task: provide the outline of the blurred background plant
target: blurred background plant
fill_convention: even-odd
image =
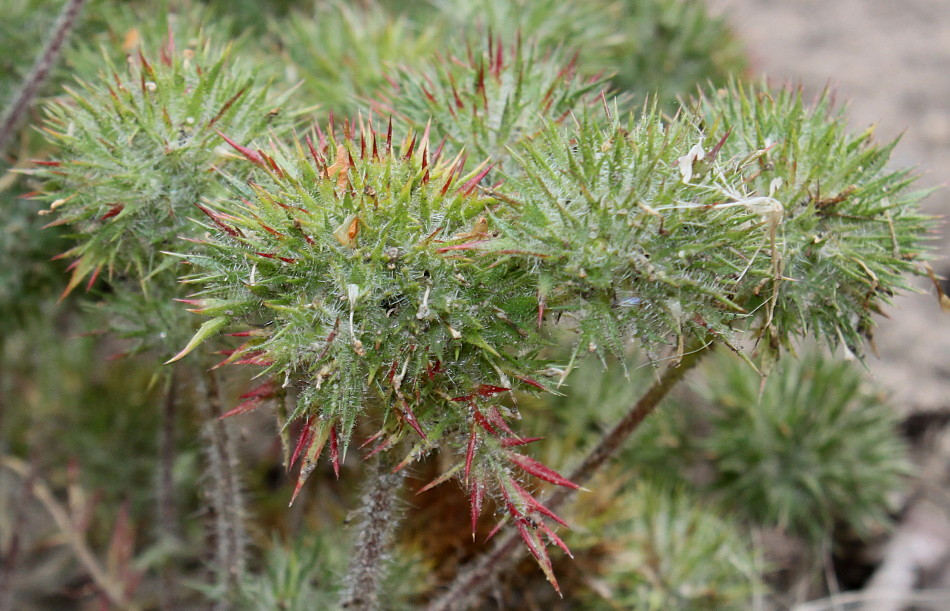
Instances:
[[[281,464],[288,450],[281,447],[266,416],[248,414],[228,432],[244,465],[231,465],[241,476],[241,499],[248,505],[247,570],[237,576],[231,592],[212,585],[207,573],[221,572],[207,529],[222,504],[202,496],[212,485],[202,455],[221,432],[200,438],[207,395],[200,371],[207,359],[177,379],[155,375],[155,356],[107,359],[133,350],[136,344],[95,332],[105,326],[136,341],[173,331],[163,355],[182,347],[199,321],[167,301],[182,294],[169,273],[161,300],[129,301],[125,280],[55,303],[69,282],[64,264],[48,261],[75,244],[61,226],[40,230],[44,203],[89,193],[91,205],[107,206],[71,220],[99,224],[123,215],[113,207],[120,199],[148,210],[179,188],[191,176],[202,184],[184,195],[160,239],[160,250],[199,229],[187,217],[205,216],[192,203],[225,192],[219,175],[209,168],[226,165],[243,182],[243,159],[272,150],[267,141],[282,137],[273,119],[304,130],[293,109],[318,106],[306,115],[306,127],[335,116],[397,112],[396,131],[427,127],[477,157],[506,155],[545,125],[538,117],[582,116],[604,84],[622,94],[611,111],[642,107],[648,94],[663,111],[676,111],[675,100],[724,84],[747,65],[736,38],[696,0],[525,2],[519,0],[277,3],[91,0],[40,98],[61,119],[64,138],[40,138],[41,113],[35,110],[0,163],[0,454],[30,461],[28,471],[0,468],[0,608],[79,608],[105,593],[75,553],[46,555],[49,523],[20,518],[41,495],[39,477],[54,496],[70,497],[80,488],[100,497],[84,534],[112,565],[142,574],[137,589],[126,594],[137,606],[169,608],[214,602],[219,608],[330,608],[337,600],[353,534],[338,528],[359,500],[323,463],[289,511],[274,499],[288,500],[292,485]],[[736,608],[782,597],[769,551],[755,549],[762,532],[776,528],[823,557],[846,532],[873,538],[886,527],[908,468],[891,410],[879,393],[865,387],[856,367],[809,351],[797,360],[783,359],[766,383],[746,363],[719,355],[703,367],[697,381],[645,421],[621,455],[615,470],[589,485],[593,495],[563,516],[576,528],[565,537],[577,560],[554,558],[554,569],[568,600],[586,608]],[[534,455],[545,464],[573,465],[628,408],[657,373],[648,362],[657,356],[583,358],[560,391],[565,395],[517,396],[524,431],[551,431]],[[416,608],[432,600],[455,568],[484,549],[491,520],[480,520],[477,544],[472,544],[468,499],[462,490],[405,496],[404,536],[389,555],[388,608]],[[0,24],[0,102],[7,103],[38,53],[62,3],[52,0],[10,1]],[[64,139],[76,138],[75,105],[88,108],[89,134],[108,131],[110,122],[132,122],[114,130],[112,161],[126,182],[111,187],[101,174],[82,186],[51,164],[39,176],[8,171],[71,158]],[[229,48],[229,60],[247,68],[225,77],[233,86],[211,88],[214,102],[205,104],[189,80],[209,74],[168,71],[166,81],[145,78],[139,50],[157,71],[194,58],[205,70],[204,50]],[[290,94],[249,110],[259,121],[250,127],[209,123],[250,78]],[[172,145],[192,125],[206,128],[187,161],[165,172],[179,187],[149,183],[167,156],[147,152],[130,134],[162,134],[151,144]],[[99,83],[132,71],[114,83],[147,94],[150,81],[164,96],[168,119],[110,110],[110,93]],[[558,603],[534,565],[514,571],[503,582],[513,597]],[[172,476],[178,515],[174,538],[158,535],[157,477]],[[222,375],[219,412],[256,396],[241,375]],[[822,193],[782,196],[784,202],[807,198],[832,209],[850,184],[821,182]],[[156,405],[176,397],[174,450],[170,455],[157,432],[167,417]],[[416,490],[448,468],[444,457],[435,455],[414,466]],[[498,64],[487,114],[468,113],[478,108],[480,71]],[[130,239],[143,227],[136,218],[104,241],[106,249]],[[134,269],[133,260],[171,267],[146,247],[118,266]],[[467,123],[463,128],[443,103],[460,95]],[[750,135],[725,141],[730,157],[745,145],[755,149]],[[362,469],[355,451],[342,464],[345,478]],[[784,98],[774,107],[775,124],[794,111]],[[201,116],[174,113],[194,95]],[[558,104],[538,107],[538,96],[556,89]],[[265,406],[294,399],[280,394],[260,399]],[[568,361],[572,353],[551,349],[551,361]],[[76,286],[98,266],[91,262],[77,274]],[[215,133],[216,128],[243,147],[228,147]],[[168,311],[170,321],[158,324],[154,311]],[[91,87],[71,99],[61,91]],[[741,119],[743,107],[720,114]],[[175,582],[161,579],[171,564]],[[92,142],[73,159],[86,159]]]

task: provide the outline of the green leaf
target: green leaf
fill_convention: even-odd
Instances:
[[[198,330],[183,350],[164,363],[168,364],[179,360],[188,354],[208,338],[217,333],[226,326],[230,319],[228,316],[220,316],[205,322]]]

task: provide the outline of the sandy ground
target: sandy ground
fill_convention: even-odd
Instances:
[[[925,188],[950,184],[950,0],[706,0],[714,13],[725,15],[747,47],[756,75],[765,75],[775,83],[800,83],[807,93],[817,93],[830,84],[840,101],[849,103],[849,117],[856,131],[876,123],[878,139],[885,141],[903,135],[892,162],[899,166],[916,166],[922,175],[919,184]],[[950,430],[946,426],[950,412],[950,315],[941,312],[932,287],[922,278],[917,284],[926,293],[896,298],[889,319],[881,319],[877,339],[881,357],[867,363],[874,377],[886,390],[903,416],[916,415],[929,422],[939,422],[925,443],[915,445],[916,476],[912,492],[892,537],[879,551],[877,572],[856,600],[877,611],[904,609],[918,596],[916,609],[950,609],[950,592],[933,588],[950,588]],[[950,232],[945,225],[935,241],[935,270],[950,277]],[[950,212],[950,188],[944,187],[926,201],[925,211],[944,216]],[[838,608],[844,600],[832,598],[797,607],[800,611]]]
[[[919,184],[928,187],[950,184],[950,0],[707,0],[714,13],[725,15],[746,45],[753,62],[753,72],[777,83],[800,83],[808,93],[817,93],[829,84],[837,93],[838,100],[849,104],[849,117],[856,130],[876,123],[876,135],[882,142],[904,134],[892,160],[897,167],[916,166],[923,175]],[[890,320],[881,319],[877,337],[881,357],[868,363],[875,377],[892,393],[900,410],[950,410],[950,314],[942,314],[929,283],[922,280],[917,284],[929,294],[904,296],[895,301]],[[934,267],[945,276],[950,274],[950,233],[945,226],[936,245]],[[950,210],[950,188],[945,187],[929,198],[924,207],[932,214],[947,215]]]

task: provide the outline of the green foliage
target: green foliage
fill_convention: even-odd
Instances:
[[[285,151],[248,183],[235,182],[239,204],[227,201],[227,213],[206,210],[212,221],[204,226],[215,235],[206,255],[187,255],[196,272],[188,281],[201,284],[194,305],[198,313],[251,323],[259,328],[233,358],[246,358],[251,353],[279,377],[301,375],[307,383],[298,410],[298,417],[316,417],[337,428],[347,444],[356,418],[370,397],[381,397],[397,412],[402,410],[410,425],[431,424],[433,432],[458,426],[457,421],[442,422],[443,412],[467,412],[467,406],[451,398],[471,392],[481,384],[499,381],[498,375],[527,375],[528,371],[513,367],[497,351],[521,338],[517,330],[530,327],[531,312],[511,300],[521,296],[510,268],[480,269],[455,248],[464,243],[491,202],[476,195],[474,185],[480,172],[465,177],[459,160],[439,160],[419,152],[393,150],[391,141],[367,131],[359,139],[331,140],[310,151],[299,145]],[[406,401],[424,409],[411,418]],[[424,151],[425,141],[406,145]],[[496,313],[511,312],[504,321]]]
[[[275,609],[290,611],[306,611],[316,608],[331,610],[341,609],[337,603],[340,588],[339,577],[347,568],[350,542],[346,532],[340,529],[327,529],[317,532],[304,532],[289,541],[282,541],[275,536],[264,552],[262,566],[241,582],[237,605],[246,610]],[[385,608],[397,611],[419,608],[410,603],[412,596],[417,595],[426,583],[426,577],[418,568],[424,564],[414,553],[400,548],[398,561],[389,560],[393,569],[386,583],[387,600]]]
[[[722,197],[718,192],[680,180],[679,162],[704,135],[684,120],[664,122],[656,112],[650,112],[636,120],[602,123],[591,116],[578,125],[552,126],[518,152],[519,174],[513,174],[505,186],[512,219],[498,218],[501,235],[483,248],[534,261],[530,268],[538,277],[538,300],[550,310],[569,313],[578,320],[579,347],[622,356],[625,338],[634,337],[651,349],[671,340],[682,349],[690,335],[703,338],[710,332],[728,340],[730,324],[746,314],[738,298],[744,292],[740,283],[757,282],[767,270],[748,268],[762,242],[761,232],[749,225],[756,215],[740,208],[718,213],[712,209]],[[747,163],[725,163],[728,183],[740,184]]]
[[[236,137],[249,139],[263,134],[274,122],[272,100],[247,69],[230,65],[227,51],[218,50],[208,41],[196,42],[197,47],[178,48],[170,37],[153,63],[140,54],[123,72],[110,65],[96,83],[80,83],[81,90],[69,90],[69,98],[50,103],[45,132],[59,151],[54,160],[38,162],[43,168],[31,172],[45,180],[42,198],[57,217],[50,225],[70,225],[78,243],[59,256],[73,258],[72,275],[64,295],[88,278],[88,288],[104,268],[111,282],[143,299],[119,297],[114,314],[131,325],[142,346],[174,346],[182,337],[168,337],[168,331],[187,329],[187,323],[149,325],[149,321],[175,319],[176,309],[168,309],[168,300],[177,293],[172,259],[162,254],[195,229],[187,217],[195,204],[220,189],[220,178],[214,168],[227,162],[230,155],[223,147],[217,130],[226,129]]]
[[[26,324],[27,319],[39,317],[48,312],[45,304],[55,295],[53,288],[61,277],[62,270],[49,263],[49,258],[55,254],[61,245],[61,231],[39,231],[43,223],[37,213],[41,207],[40,203],[29,199],[12,197],[9,191],[0,191],[0,201],[5,217],[0,229],[0,319],[16,327]]]
[[[475,185],[487,170],[476,170],[463,177],[463,161],[428,154],[428,140],[411,138],[402,152],[372,130],[353,137],[313,145],[311,140],[275,154],[275,160],[258,152],[247,156],[265,171],[246,184],[235,183],[242,205],[227,203],[226,213],[206,209],[214,237],[205,253],[186,256],[196,273],[187,280],[200,285],[195,311],[215,317],[207,325],[230,319],[253,325],[248,340],[230,359],[262,365],[278,378],[303,382],[295,417],[308,421],[292,458],[303,457],[297,491],[312,471],[326,443],[336,468],[349,443],[358,419],[372,404],[383,407],[383,427],[369,439],[378,443],[373,453],[391,448],[407,435],[418,439],[397,470],[436,448],[454,452],[461,462],[448,473],[463,475],[473,499],[473,528],[486,492],[506,498],[513,518],[540,511],[510,473],[514,467],[543,479],[570,485],[562,477],[509,448],[522,443],[506,422],[518,414],[499,405],[493,396],[518,386],[542,388],[532,377],[540,367],[533,357],[542,345],[533,326],[536,314],[529,277],[510,264],[484,265],[466,254],[473,241],[484,240],[490,230],[483,214],[497,202],[478,196]],[[535,545],[538,537],[518,522]]]
[[[678,97],[691,95],[708,83],[723,84],[729,75],[741,73],[745,69],[746,61],[738,43],[722,19],[710,16],[704,2],[693,0],[599,0],[566,3],[555,0],[433,0],[455,32],[460,30],[469,34],[470,41],[488,31],[505,40],[512,40],[517,36],[534,40],[545,53],[558,48],[576,50],[579,54],[579,69],[583,75],[603,74],[610,77],[613,89],[630,94],[638,105],[648,96],[659,99],[664,108],[671,107]]]
[[[601,68],[610,72],[617,70],[612,82],[618,90],[632,92],[636,99],[654,95],[663,105],[672,106],[672,100],[695,95],[697,90],[725,83],[728,79],[745,72],[747,61],[739,43],[722,17],[712,17],[703,0],[622,0],[610,3],[607,9],[613,16],[612,23],[627,26],[608,48]]]
[[[715,407],[712,434],[702,443],[716,472],[713,488],[740,511],[762,524],[774,524],[815,541],[825,540],[835,525],[844,525],[864,537],[886,524],[891,501],[909,467],[904,444],[897,434],[895,414],[879,395],[864,387],[860,370],[852,364],[811,353],[798,360],[786,360],[766,382],[760,396],[761,378],[733,359],[716,360],[704,394]]]
[[[281,48],[287,80],[293,82],[301,80],[302,85],[297,96],[310,104],[318,104],[321,115],[352,113],[386,88],[402,65],[418,65],[437,51],[442,33],[437,26],[413,21],[394,14],[370,2],[365,7],[334,0],[326,3],[317,3],[307,11],[297,10],[290,15],[270,22],[271,33]]]
[[[490,158],[495,165],[502,166],[509,157],[509,149],[519,142],[532,137],[550,120],[559,120],[588,103],[601,80],[578,77],[575,64],[565,59],[561,53],[545,52],[535,44],[518,41],[508,46],[501,38],[488,38],[469,48],[464,58],[452,56],[440,58],[425,68],[404,70],[394,85],[394,92],[376,105],[381,112],[402,117],[418,130],[431,125],[433,133],[446,136],[448,150],[455,152],[462,150],[479,158]]]
[[[591,608],[604,607],[645,610],[681,609],[702,610],[750,608],[754,594],[762,587],[758,577],[762,567],[757,552],[749,542],[749,536],[734,522],[721,516],[711,506],[703,506],[683,490],[642,482],[616,496],[607,508],[588,503],[581,509],[582,529],[571,533],[568,540],[581,555],[590,548],[601,557],[602,569],[590,589],[582,593],[583,602]]]
[[[731,85],[668,117],[672,98],[744,66],[730,33],[697,2],[612,0],[572,3],[485,0],[316,5],[306,12],[292,2],[264,5],[174,2],[167,21],[149,20],[146,6],[97,1],[106,11],[83,26],[92,46],[78,43],[66,58],[81,85],[47,104],[44,131],[54,152],[30,172],[59,229],[72,231],[72,275],[64,293],[107,272],[108,288],[97,310],[137,348],[206,352],[204,341],[227,330],[244,339],[223,363],[259,366],[265,378],[231,414],[287,398],[291,413],[280,423],[286,463],[302,462],[295,497],[325,448],[338,471],[352,440],[369,435],[367,453],[394,452],[397,471],[434,452],[448,469],[420,492],[455,477],[464,482],[475,532],[483,506],[494,505],[500,522],[514,527],[556,589],[547,542],[566,548],[554,527],[561,519],[534,498],[541,492],[530,478],[577,487],[518,447],[539,439],[520,436],[516,422],[538,402],[510,391],[568,391],[549,418],[529,413],[526,424],[558,434],[545,447],[548,462],[563,461],[635,403],[628,389],[648,382],[622,365],[599,377],[580,354],[623,357],[634,339],[654,365],[719,342],[768,373],[780,352],[807,334],[859,354],[875,312],[918,271],[931,221],[919,214],[911,174],[885,168],[893,145],[874,145],[869,133],[852,136],[826,96],[807,107],[797,92]],[[758,402],[758,371],[732,369],[708,396],[718,406],[708,439],[695,441],[688,410],[648,421],[626,458],[650,481],[687,479],[694,461],[710,459],[722,494],[765,512],[750,516],[816,537],[840,520],[862,533],[878,524],[903,467],[882,406],[859,388],[854,372],[820,360],[776,372]],[[643,483],[621,496],[619,513],[597,515],[577,546],[602,545],[611,561],[599,577],[596,602],[639,608],[742,606],[754,589],[755,558],[733,526],[683,495]],[[328,539],[285,549],[275,543],[263,572],[242,584],[242,597],[250,608],[330,606],[339,594],[334,575],[346,564],[340,541]],[[48,247],[33,239],[24,204],[0,232],[1,301],[20,301],[43,271],[16,258]],[[147,414],[105,426],[103,413],[90,412],[75,425],[106,441],[71,444],[105,472],[115,434],[126,435],[130,451],[149,457]],[[302,83],[295,99],[351,118],[301,138],[287,139],[288,96],[270,96],[260,74]],[[46,22],[23,19],[45,3],[16,2],[8,22],[18,35]],[[206,35],[257,27],[267,32],[222,51]],[[191,311],[207,316],[201,328],[172,298],[184,297],[176,275],[184,269]],[[395,117],[384,134],[356,111],[362,105]],[[608,78],[621,92],[592,108]],[[554,329],[569,336],[567,353],[551,350]],[[651,94],[653,100],[629,118],[620,109]],[[141,480],[140,462],[110,472]],[[221,423],[210,430],[210,446],[229,437]],[[11,36],[0,45],[27,45],[28,37]],[[21,411],[11,423],[34,422]]]
[[[744,186],[730,194],[732,198],[769,195],[781,203],[785,214],[776,236],[781,281],[775,285],[773,326],[769,328],[770,341],[787,346],[792,338],[808,334],[820,337],[832,345],[842,344],[857,355],[863,354],[863,339],[871,336],[875,323],[872,318],[896,291],[910,289],[904,277],[909,273],[920,273],[919,263],[925,252],[925,237],[936,221],[919,213],[917,203],[928,193],[909,189],[916,177],[906,170],[891,170],[886,165],[896,142],[880,145],[873,142],[871,129],[857,135],[849,133],[843,111],[834,108],[827,92],[810,107],[803,102],[801,91],[786,90],[771,92],[762,87],[733,85],[702,100],[698,109],[703,123],[717,135],[728,135],[720,151],[719,158],[755,158]],[[719,170],[706,170],[699,182],[719,189]]]
[[[582,343],[621,354],[623,337],[634,336],[649,347],[672,341],[682,349],[692,336],[701,341],[720,340],[733,348],[732,329],[748,329],[758,322],[758,334],[768,336],[766,357],[795,337],[811,332],[860,353],[862,336],[871,333],[872,316],[895,290],[908,288],[901,275],[916,270],[923,251],[923,235],[933,221],[917,212],[916,204],[924,194],[907,190],[914,177],[884,168],[893,145],[875,146],[866,135],[850,137],[839,114],[832,114],[827,96],[808,109],[794,91],[770,95],[764,90],[734,88],[701,101],[701,115],[663,122],[654,112],[625,124],[586,119],[577,126],[553,127],[518,151],[519,170],[505,184],[515,221],[497,220],[502,235],[484,248],[536,257],[541,300],[579,316]],[[821,197],[818,188],[830,188],[835,196]]]
[[[4,3],[4,17],[0,24],[0,109],[5,108],[6,104],[16,95],[36,53],[40,50],[44,34],[54,22],[59,3],[48,0],[12,0]]]

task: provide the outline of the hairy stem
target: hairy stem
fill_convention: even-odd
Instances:
[[[51,32],[44,48],[36,59],[21,88],[0,117],[0,156],[4,155],[7,147],[11,141],[37,93],[44,83],[61,50],[74,26],[86,0],[67,0]]]
[[[685,354],[679,362],[669,366],[662,375],[624,416],[597,444],[581,463],[567,478],[582,486],[611,458],[620,450],[627,439],[670,391],[712,348],[715,344],[709,344]],[[443,611],[466,608],[475,597],[491,584],[498,574],[510,566],[524,550],[517,532],[510,531],[499,540],[488,554],[483,555],[468,568],[461,571],[445,593],[427,607],[425,611]],[[541,502],[551,510],[556,511],[570,498],[574,490],[560,487]]]
[[[157,492],[158,500],[158,534],[165,545],[170,545],[178,539],[179,535],[173,475],[173,470],[176,457],[176,437],[177,403],[179,370],[178,366],[172,366],[167,383],[161,414],[161,426],[159,436],[159,447],[160,457]],[[174,608],[174,586],[177,580],[172,562],[167,562],[160,570],[161,585],[160,600],[160,609],[167,610]]]
[[[224,413],[217,379],[213,371],[205,371],[200,386],[206,420],[203,433],[208,442],[208,472],[206,476],[206,488],[214,525],[215,565],[217,584],[226,594],[217,607],[223,609],[230,608],[226,596],[234,592],[244,573],[245,567],[245,545],[247,538],[244,523],[245,512],[234,442],[227,424],[219,418]]]
[[[345,582],[345,588],[339,605],[345,609],[375,610],[380,608],[379,593],[387,568],[387,554],[399,520],[398,495],[404,479],[404,471],[392,473],[388,464],[384,461],[376,459],[376,472],[369,481],[362,497],[361,506],[362,518],[358,527],[358,534]]]

